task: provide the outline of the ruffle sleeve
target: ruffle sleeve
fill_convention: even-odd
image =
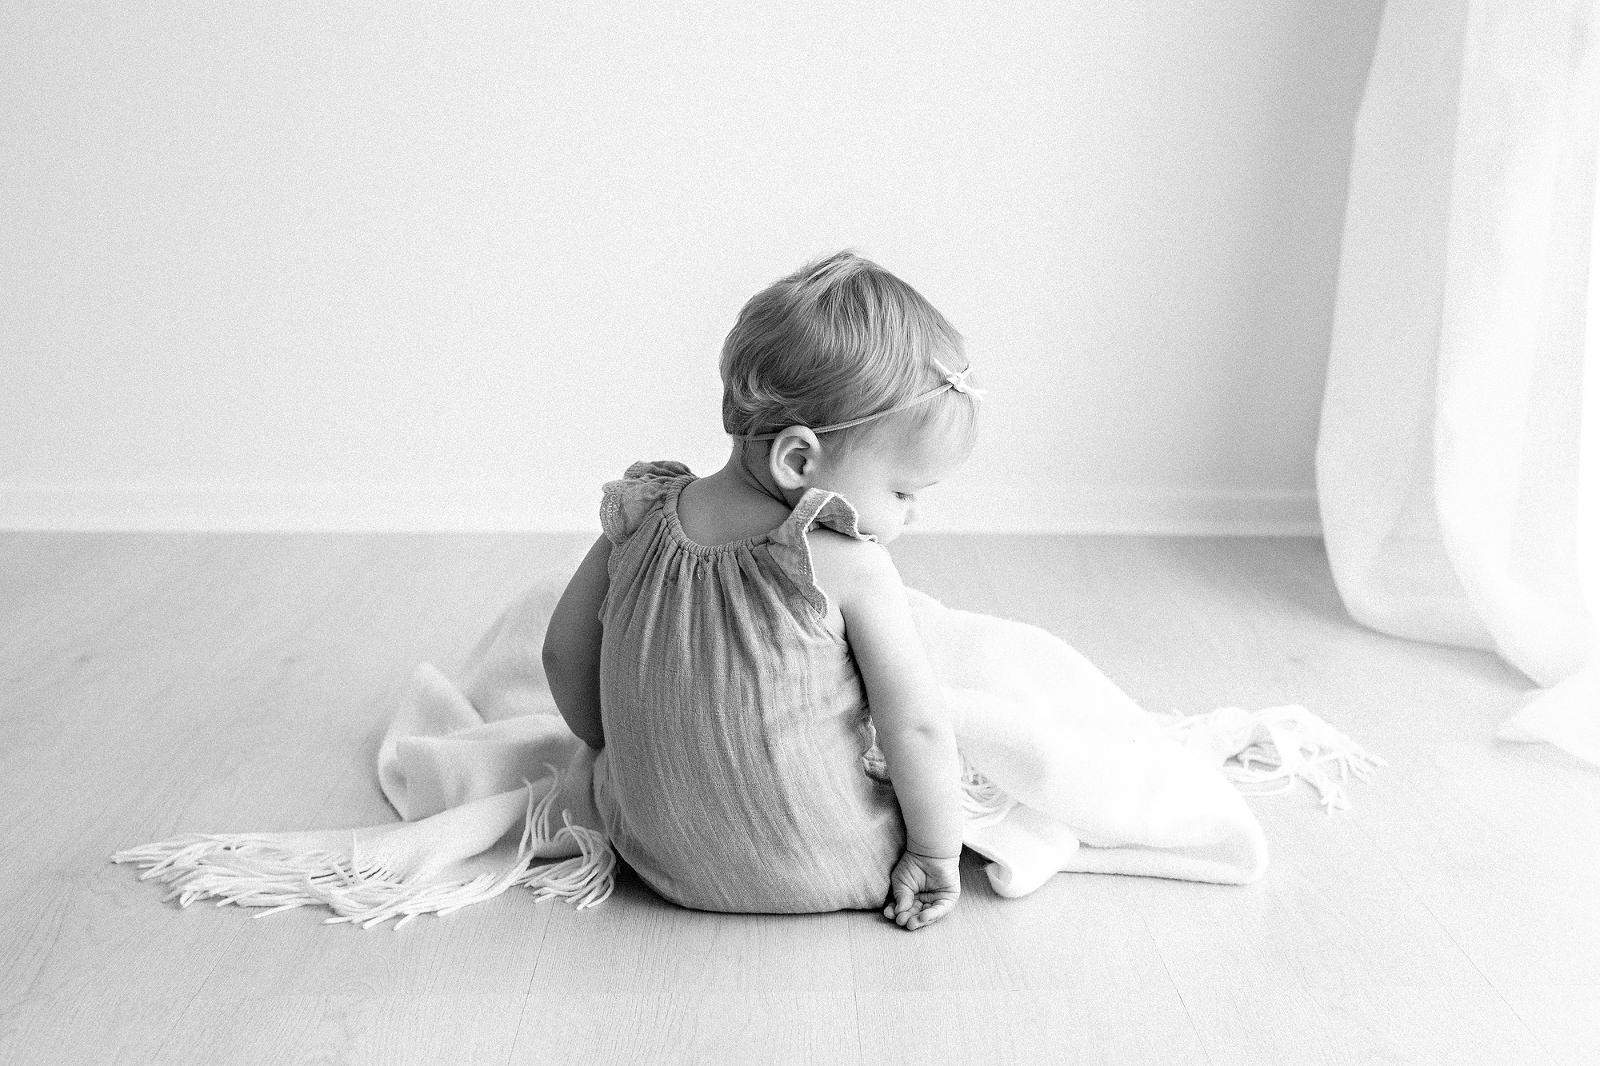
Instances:
[[[695,476],[684,464],[673,461],[641,461],[633,464],[626,470],[622,479],[607,482],[603,487],[600,514],[603,532],[614,546],[621,546],[635,532],[648,514],[667,494],[676,481]]]
[[[824,615],[828,612],[828,598],[815,579],[812,557],[807,535],[818,524],[854,539],[876,542],[876,537],[859,532],[858,514],[842,495],[812,487],[801,498],[790,518],[770,535],[770,552],[815,610]]]

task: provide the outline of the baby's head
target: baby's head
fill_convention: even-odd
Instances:
[[[840,492],[859,512],[862,530],[888,542],[915,516],[915,495],[960,465],[972,448],[977,432],[978,393],[972,385],[961,337],[937,310],[901,279],[852,252],[844,251],[812,264],[762,290],[748,301],[724,344],[721,359],[724,428],[744,450],[746,461],[763,467],[785,491],[816,487]]]

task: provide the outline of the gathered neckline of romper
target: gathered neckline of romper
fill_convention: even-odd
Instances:
[[[661,504],[662,522],[674,547],[702,559],[717,559],[759,546],[780,543],[778,535],[794,522],[804,500],[796,504],[789,517],[769,531],[717,545],[705,545],[691,539],[683,529],[678,512],[679,497],[684,488],[699,477],[691,472],[685,472],[670,483]],[[789,573],[789,578],[818,616],[817,620],[832,641],[848,650],[847,638],[825,623],[827,595],[817,585],[811,569],[810,549],[807,540],[808,525],[799,534],[802,555],[803,579]],[[824,601],[821,607],[813,600],[808,588],[815,589]]]
[[[744,548],[751,548],[771,541],[773,533],[793,519],[793,513],[772,530],[716,545],[706,545],[691,539],[683,529],[678,513],[679,496],[684,488],[691,482],[699,479],[697,475],[689,474],[681,477],[668,491],[663,508],[666,524],[675,544],[693,554],[704,556],[713,556]]]

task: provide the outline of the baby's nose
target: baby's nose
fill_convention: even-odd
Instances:
[[[913,523],[916,519],[917,513],[917,508],[915,504],[912,504],[907,507],[904,522],[904,524],[909,525]]]

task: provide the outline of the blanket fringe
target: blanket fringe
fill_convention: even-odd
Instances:
[[[560,780],[559,771],[551,770],[556,776],[550,788],[536,806],[531,802],[518,855],[531,855],[535,849],[565,837],[578,847],[580,855],[524,872],[514,883],[533,890],[536,903],[558,898],[581,910],[602,903],[612,894],[615,881],[616,857],[605,834],[584,826],[573,824],[569,811],[562,811],[563,827],[552,838],[549,834],[550,817]]]
[[[993,825],[1003,820],[1018,803],[972,766],[964,762],[961,781],[963,808],[969,828],[981,828]]]
[[[1165,729],[1178,741],[1226,758],[1221,771],[1250,795],[1282,794],[1293,788],[1297,777],[1315,787],[1327,814],[1350,807],[1342,782],[1352,776],[1366,781],[1375,769],[1388,766],[1385,760],[1364,750],[1359,744],[1302,706],[1290,705],[1249,712],[1232,706],[1188,717],[1174,710],[1175,718],[1165,722]]]
[[[999,823],[1017,805],[1017,801],[1013,799],[971,765],[963,761],[961,778],[963,811],[970,828],[980,828]],[[863,767],[868,776],[883,782],[891,782],[885,756],[875,741],[862,757]]]
[[[192,834],[116,852],[111,862],[138,864],[144,871],[140,880],[157,880],[171,887],[163,902],[175,899],[183,908],[200,899],[215,898],[217,906],[269,907],[257,918],[307,905],[324,905],[335,914],[326,922],[358,924],[367,929],[396,918],[396,931],[421,914],[444,915],[497,896],[515,885],[531,888],[537,902],[559,898],[580,909],[603,903],[614,889],[616,859],[604,835],[572,822],[568,811],[562,811],[563,827],[551,834],[552,807],[560,785],[560,772],[551,768],[556,777],[536,805],[532,788],[516,859],[505,871],[449,881],[406,881],[376,862],[357,863],[332,853],[289,850],[268,834]],[[534,868],[535,851],[565,838],[579,849],[579,856]]]

